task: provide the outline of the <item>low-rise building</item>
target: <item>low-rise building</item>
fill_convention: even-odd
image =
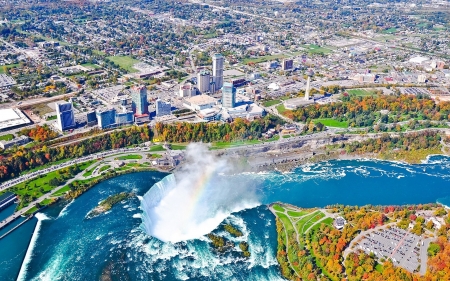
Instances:
[[[25,136],[19,136],[21,137],[17,137],[9,141],[0,141],[0,147],[3,149],[8,149],[14,146],[19,146],[24,145],[30,142],[30,141],[29,137]]]
[[[336,217],[333,223],[333,225],[336,229],[340,230],[344,228],[344,227],[347,223],[347,222],[344,218],[339,216],[340,217]]]
[[[197,111],[214,107],[217,103],[216,99],[210,96],[206,95],[199,95],[184,99],[183,104],[184,102],[184,106],[192,110]]]

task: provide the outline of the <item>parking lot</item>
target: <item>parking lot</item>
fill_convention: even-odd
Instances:
[[[358,248],[367,253],[368,254],[373,253],[378,258],[391,259],[394,265],[402,267],[413,273],[420,264],[420,256],[422,244],[422,239],[421,237],[396,227],[391,228],[378,231],[374,231],[365,237],[359,244]]]

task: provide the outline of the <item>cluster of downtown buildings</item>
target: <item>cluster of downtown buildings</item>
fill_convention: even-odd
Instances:
[[[236,81],[224,81],[224,57],[220,54],[213,55],[213,62],[212,73],[206,70],[200,71],[197,75],[197,83],[195,87],[192,83],[187,83],[180,86],[179,96],[183,101],[183,107],[190,109],[196,113],[199,121],[231,120],[237,117],[250,119],[263,116],[265,114],[264,110],[256,105],[251,101],[242,97],[238,101],[237,96]],[[135,123],[140,124],[151,121],[151,115],[147,93],[147,88],[144,86],[132,86],[125,95],[121,89],[117,94],[101,93],[98,94],[107,106],[102,106],[92,111],[86,113],[86,122],[88,126],[92,126],[96,125],[102,129],[112,128]],[[76,127],[75,110],[72,102],[57,102],[55,106],[57,119],[56,126],[60,131],[65,131]],[[154,103],[156,118],[161,117],[172,115],[172,104],[159,98]],[[221,91],[221,99],[216,99],[210,95]]]

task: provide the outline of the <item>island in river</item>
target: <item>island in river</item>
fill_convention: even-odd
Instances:
[[[104,200],[100,202],[98,206],[96,207],[91,211],[89,213],[86,217],[93,217],[106,212],[110,210],[114,205],[122,201],[132,197],[136,195],[134,193],[120,192],[122,193],[115,194],[110,196]]]
[[[447,238],[450,225],[450,216],[441,204],[431,204],[404,206],[352,206],[336,205],[321,209],[303,209],[287,204],[270,204],[269,210],[276,216],[277,240],[277,257],[283,276],[290,280],[347,280],[351,281],[362,280],[450,280],[450,243]]]

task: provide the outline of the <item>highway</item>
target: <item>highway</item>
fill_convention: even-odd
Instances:
[[[0,185],[0,192],[5,190],[13,186],[26,181],[37,177],[44,174],[68,167],[74,165],[83,163],[92,160],[106,157],[107,156],[120,153],[147,152],[151,149],[148,147],[140,147],[136,148],[124,148],[106,151],[107,152],[101,152],[86,156],[82,157],[59,164],[43,169],[34,172],[28,173],[24,175],[10,180],[5,182]]]

